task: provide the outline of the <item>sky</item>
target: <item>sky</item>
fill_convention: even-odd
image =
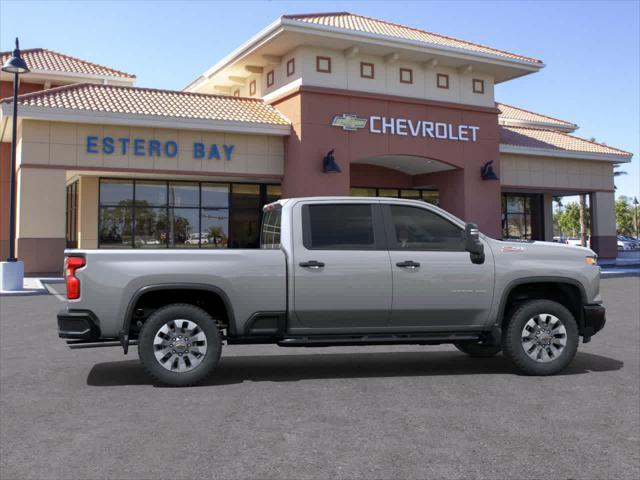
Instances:
[[[0,0],[0,51],[12,49],[15,36],[19,36],[22,48],[49,48],[137,75],[136,86],[181,89],[224,56],[283,14],[315,12],[349,11],[438,33],[541,59],[547,65],[541,72],[496,85],[496,100],[576,123],[580,126],[576,135],[597,140],[633,153],[633,162],[619,167],[628,174],[616,178],[617,195],[640,196],[640,1],[493,1],[306,1],[97,1],[32,1]]]

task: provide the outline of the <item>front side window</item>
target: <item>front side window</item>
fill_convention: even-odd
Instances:
[[[394,250],[416,250],[439,251],[464,251],[464,234],[463,230],[446,219],[435,213],[421,208],[395,205],[389,205],[392,224],[392,231],[389,237],[389,249]]]
[[[304,246],[308,249],[339,250],[351,250],[374,249],[375,247],[372,206],[368,204],[352,204],[348,205],[324,204],[322,205],[309,205],[303,207]]]

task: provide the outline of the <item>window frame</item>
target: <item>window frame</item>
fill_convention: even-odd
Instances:
[[[366,251],[387,250],[387,243],[382,212],[378,203],[366,202],[315,202],[302,205],[301,212],[301,219],[303,245],[306,250],[311,251]],[[312,235],[309,207],[314,206],[325,206],[338,207],[344,205],[344,206],[367,205],[371,208],[373,227],[373,235],[374,241],[370,248],[327,248],[313,247],[311,243]]]
[[[485,83],[483,79],[472,78],[472,87],[473,93],[480,94],[484,94],[485,92]],[[476,84],[480,85],[480,89],[476,89]]]
[[[413,84],[413,70],[410,68],[405,68],[401,67],[400,69],[399,67],[399,79],[400,83],[407,84]],[[408,73],[409,75],[409,79],[407,80],[403,80],[403,73]]]
[[[361,78],[370,79],[375,79],[375,64],[370,62],[360,62],[360,76]],[[365,75],[364,72],[364,67],[366,66],[371,67],[371,75]]]
[[[236,97],[240,97],[240,89],[236,89],[233,93],[233,96]]]
[[[256,94],[257,88],[257,84],[255,79],[251,81],[249,85],[249,95],[252,96]]]
[[[450,83],[449,74],[437,73],[436,82],[436,83],[437,88],[444,89],[449,89],[450,87]],[[441,86],[440,82],[440,78],[445,80],[445,85]]]
[[[295,58],[290,58],[286,63],[286,73],[287,77],[289,77],[295,74]]]
[[[461,244],[461,248],[452,248],[444,249],[440,248],[428,249],[423,249],[399,248],[393,247],[397,242],[395,235],[395,227],[391,210],[392,206],[411,208],[418,210],[425,211],[447,222],[456,228],[461,231],[461,238],[464,238],[464,227],[462,227],[453,221],[433,210],[429,208],[425,208],[415,205],[407,205],[389,202],[381,204],[384,221],[386,236],[386,241],[389,251],[416,252],[466,252],[463,242]]]
[[[275,81],[275,74],[274,70],[270,70],[266,75],[266,83],[267,87],[272,87]]]
[[[323,73],[328,73],[328,74],[332,73],[332,66],[331,57],[323,56],[316,56],[316,72]],[[327,63],[327,69],[322,69],[320,66],[320,62],[324,59]]]

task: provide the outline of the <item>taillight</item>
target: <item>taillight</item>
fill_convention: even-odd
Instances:
[[[66,258],[65,273],[66,286],[67,294],[67,298],[71,300],[80,298],[80,281],[75,275],[75,271],[85,265],[85,258],[78,256],[71,256]]]

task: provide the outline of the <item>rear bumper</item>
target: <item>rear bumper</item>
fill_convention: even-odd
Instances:
[[[97,316],[89,310],[73,311],[61,310],[57,316],[59,337],[67,339],[96,340],[100,338],[101,333]]]
[[[584,342],[588,342],[590,338],[602,329],[606,323],[605,308],[602,304],[594,304],[592,305],[585,305],[583,308],[583,324],[582,333]]]

